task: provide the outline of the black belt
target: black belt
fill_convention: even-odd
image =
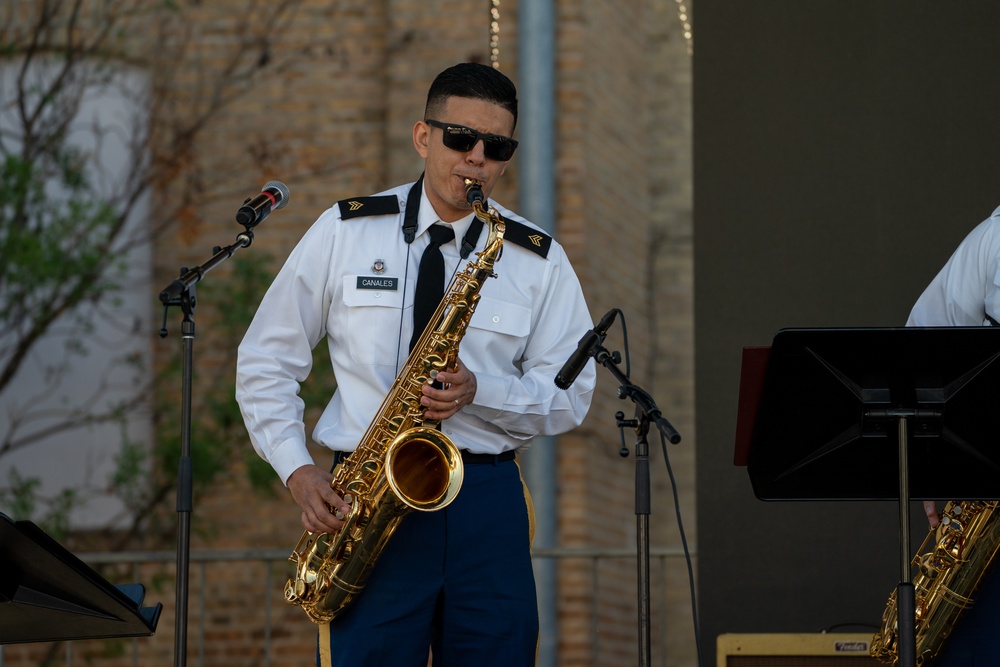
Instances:
[[[515,453],[512,449],[496,455],[481,453],[473,453],[463,449],[461,452],[463,463],[468,464],[497,464],[515,459]],[[336,451],[334,454],[334,467],[344,461],[350,452]]]
[[[462,450],[461,455],[464,464],[496,464],[507,461],[515,459],[515,452],[510,450],[497,454],[473,453],[466,450]]]

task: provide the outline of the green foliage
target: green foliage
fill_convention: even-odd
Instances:
[[[39,493],[40,479],[22,476],[16,468],[10,468],[6,486],[0,487],[0,505],[12,520],[33,520],[55,539],[62,539],[69,531],[69,510],[81,502],[77,492],[67,488],[53,497],[44,497]]]
[[[16,468],[12,468],[8,476],[8,487],[0,491],[0,500],[13,519],[20,520],[31,518],[34,514],[38,499],[37,491],[41,481],[35,478],[23,478]]]
[[[85,300],[95,300],[114,291],[120,283],[121,264],[113,261],[108,252],[111,241],[121,222],[120,216],[94,192],[85,175],[85,162],[74,148],[53,147],[30,162],[11,154],[4,156],[0,171],[0,187],[5,194],[0,200],[0,256],[5,257],[0,269],[0,327],[28,334],[46,326],[62,313],[71,310]],[[18,361],[5,355],[0,360],[9,364]]]
[[[122,305],[130,240],[124,231],[138,204],[188,178],[180,198],[149,212],[149,229],[163,230],[193,206],[190,193],[212,192],[215,184],[197,162],[196,144],[227,104],[252,90],[263,74],[275,75],[301,57],[272,58],[271,41],[249,26],[275,26],[294,17],[299,0],[231,12],[232,33],[241,39],[228,50],[194,40],[189,29],[202,4],[162,0],[115,0],[101,3],[25,3],[27,29],[9,32],[0,45],[0,63],[19,74],[9,77],[10,99],[3,100],[4,130],[0,135],[0,300],[0,396],[16,396],[18,372],[34,363],[47,391],[58,399],[59,423],[30,431],[25,425],[41,417],[14,415],[9,422],[0,420],[0,457],[56,435],[96,424],[119,424],[121,441],[107,485],[95,491],[116,493],[130,514],[132,534],[139,537],[169,511],[180,452],[181,337],[172,338],[167,361],[156,369],[144,368],[144,353],[123,349],[93,381],[100,391],[113,372],[126,371],[134,385],[133,397],[112,404],[106,397],[68,397],[59,392],[60,383],[72,376],[88,349],[95,322]],[[233,394],[236,348],[270,279],[266,260],[255,251],[242,252],[197,287],[204,325],[197,341],[192,433],[192,460],[196,486],[209,485],[238,466],[246,469],[254,488],[273,492],[278,481],[271,468],[253,455]],[[0,483],[0,509],[20,517],[41,516],[54,533],[66,530],[69,507],[83,503],[82,488],[43,499],[39,480],[14,472]],[[122,91],[126,99],[140,102],[135,116],[112,125],[78,123],[84,98]],[[135,408],[152,406],[156,440],[153,448],[129,437],[126,427]],[[120,173],[99,163],[101,146],[126,138]],[[203,59],[222,65],[189,89],[185,78]],[[121,74],[138,70],[148,75],[149,86],[130,91]],[[328,361],[317,364],[325,401],[334,387]],[[47,352],[54,333],[66,336],[61,350],[42,359],[37,352],[43,340]],[[90,150],[79,149],[69,135],[83,133]],[[135,322],[139,337],[149,322]]]
[[[46,386],[54,390],[73,369],[73,361],[89,354],[85,340],[92,330],[96,302],[115,306],[125,267],[121,257],[109,251],[122,223],[122,217],[107,200],[99,196],[87,176],[89,162],[79,150],[65,144],[58,135],[26,157],[9,152],[0,156],[0,218],[0,361],[0,392],[18,392],[14,379],[39,340],[61,325],[72,333],[63,339],[62,355],[45,358],[40,370]],[[12,468],[5,485],[0,482],[0,502],[20,519],[34,519],[56,538],[68,533],[70,509],[86,501],[80,489],[64,489],[51,496],[42,496],[38,479],[25,477]],[[126,423],[127,404],[108,404],[99,410],[86,411],[64,398],[57,408],[62,411],[61,426],[66,430],[97,422]],[[16,422],[3,422],[7,429],[0,428],[0,454],[31,445],[31,434],[21,432]],[[109,362],[109,371],[120,364],[136,367],[136,359],[124,357]]]
[[[115,458],[114,469],[109,479],[109,483],[115,494],[123,503],[127,507],[139,507],[148,484],[144,481],[148,473],[148,449],[147,445],[123,437],[122,445]]]
[[[228,275],[210,273],[196,286],[198,309],[206,313],[211,309],[211,332],[207,334],[215,353],[211,369],[197,365],[195,413],[192,426],[192,470],[196,488],[212,484],[220,475],[231,474],[234,467],[243,467],[253,490],[263,495],[274,495],[281,483],[269,464],[258,457],[251,446],[234,394],[237,347],[273,277],[272,262],[268,256],[245,249],[228,261],[231,271]],[[180,350],[175,350],[158,383],[161,389],[156,418],[157,424],[172,424],[174,428],[159,427],[155,457],[158,474],[171,483],[176,479],[176,468],[181,452],[181,446],[176,388],[180,387],[182,368]],[[309,407],[322,407],[332,394],[335,384],[326,346],[322,344],[316,347],[313,371],[301,394]]]
[[[0,392],[17,390],[11,383],[35,343],[62,318],[71,323],[76,334],[66,339],[63,358],[47,359],[42,369],[47,385],[54,386],[70,371],[72,358],[88,354],[82,341],[92,324],[90,311],[80,306],[113,297],[121,282],[122,263],[107,251],[122,220],[109,203],[98,196],[88,178],[86,156],[56,136],[30,154],[0,153],[0,212],[0,344]],[[56,538],[68,533],[70,509],[85,502],[78,489],[65,489],[52,496],[42,496],[38,478],[24,477],[16,468],[11,468],[5,485],[0,485],[0,503],[18,519],[34,519]],[[11,425],[6,432],[0,431],[0,453],[18,448],[17,429]],[[65,413],[65,423],[81,425],[92,419],[68,407]],[[101,418],[107,421],[123,421],[125,413],[112,407]]]

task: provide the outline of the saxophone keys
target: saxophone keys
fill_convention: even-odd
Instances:
[[[336,508],[333,512],[334,516],[340,521],[344,521],[346,516],[340,508]],[[344,502],[345,502],[349,505],[353,504],[354,500],[354,496],[351,494],[345,494],[343,497]]]

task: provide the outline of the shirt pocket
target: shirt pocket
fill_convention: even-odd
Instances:
[[[346,335],[351,358],[355,363],[367,365],[394,365],[397,361],[401,321],[403,314],[403,285],[401,279],[394,279],[396,289],[359,288],[359,280],[372,277],[348,275],[344,277],[343,302],[346,312]]]
[[[487,297],[481,297],[469,325],[468,341],[463,341],[461,355],[463,359],[467,348],[475,351],[483,363],[504,364],[516,361],[522,356],[531,328],[532,311],[529,305]]]

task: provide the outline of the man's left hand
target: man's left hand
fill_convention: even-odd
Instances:
[[[463,363],[460,359],[456,359],[456,364],[453,370],[442,372],[437,375],[436,381],[441,383],[442,389],[436,389],[430,384],[425,384],[422,389],[423,393],[421,403],[427,410],[424,415],[425,419],[441,422],[473,402],[478,387],[476,377]]]

